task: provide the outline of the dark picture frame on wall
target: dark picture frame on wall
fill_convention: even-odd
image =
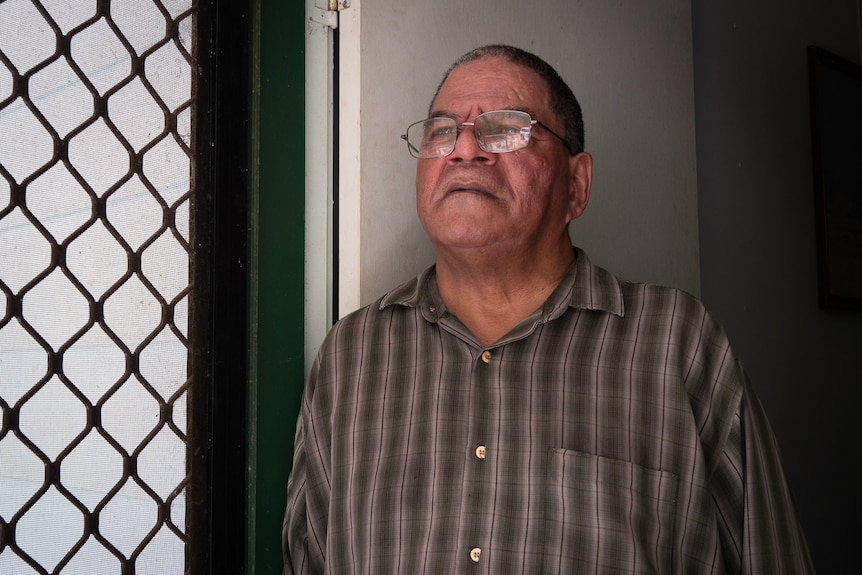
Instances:
[[[862,310],[862,66],[831,53],[817,46],[811,46],[808,50],[815,206],[820,304],[824,307]]]

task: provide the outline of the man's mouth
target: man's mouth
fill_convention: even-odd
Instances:
[[[447,187],[446,191],[446,195],[457,193],[472,193],[482,195],[495,196],[489,188],[474,182],[468,183],[454,183]]]

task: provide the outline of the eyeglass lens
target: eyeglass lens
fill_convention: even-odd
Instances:
[[[529,143],[533,121],[526,112],[510,110],[488,112],[477,116],[473,122],[457,123],[454,119],[445,117],[432,118],[412,124],[405,135],[411,155],[421,159],[439,158],[451,154],[455,147],[457,138],[463,126],[473,126],[478,145],[482,150],[492,153],[502,153],[514,151],[523,148]]]

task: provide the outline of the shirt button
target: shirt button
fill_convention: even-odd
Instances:
[[[482,445],[481,445],[476,448],[475,453],[477,458],[484,460],[485,459],[486,451],[486,447]]]
[[[487,350],[482,353],[481,358],[484,363],[489,363],[491,358],[491,352]]]
[[[473,562],[478,563],[480,558],[481,553],[481,549],[477,547],[473,548],[470,552],[470,557]]]

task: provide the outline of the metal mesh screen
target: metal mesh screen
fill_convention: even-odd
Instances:
[[[0,0],[0,289],[4,303],[0,319],[0,574],[183,573],[187,568],[186,494],[189,484],[187,409],[190,387],[189,298],[194,295],[191,283],[193,188],[192,182],[193,50],[197,4],[191,0]]]

